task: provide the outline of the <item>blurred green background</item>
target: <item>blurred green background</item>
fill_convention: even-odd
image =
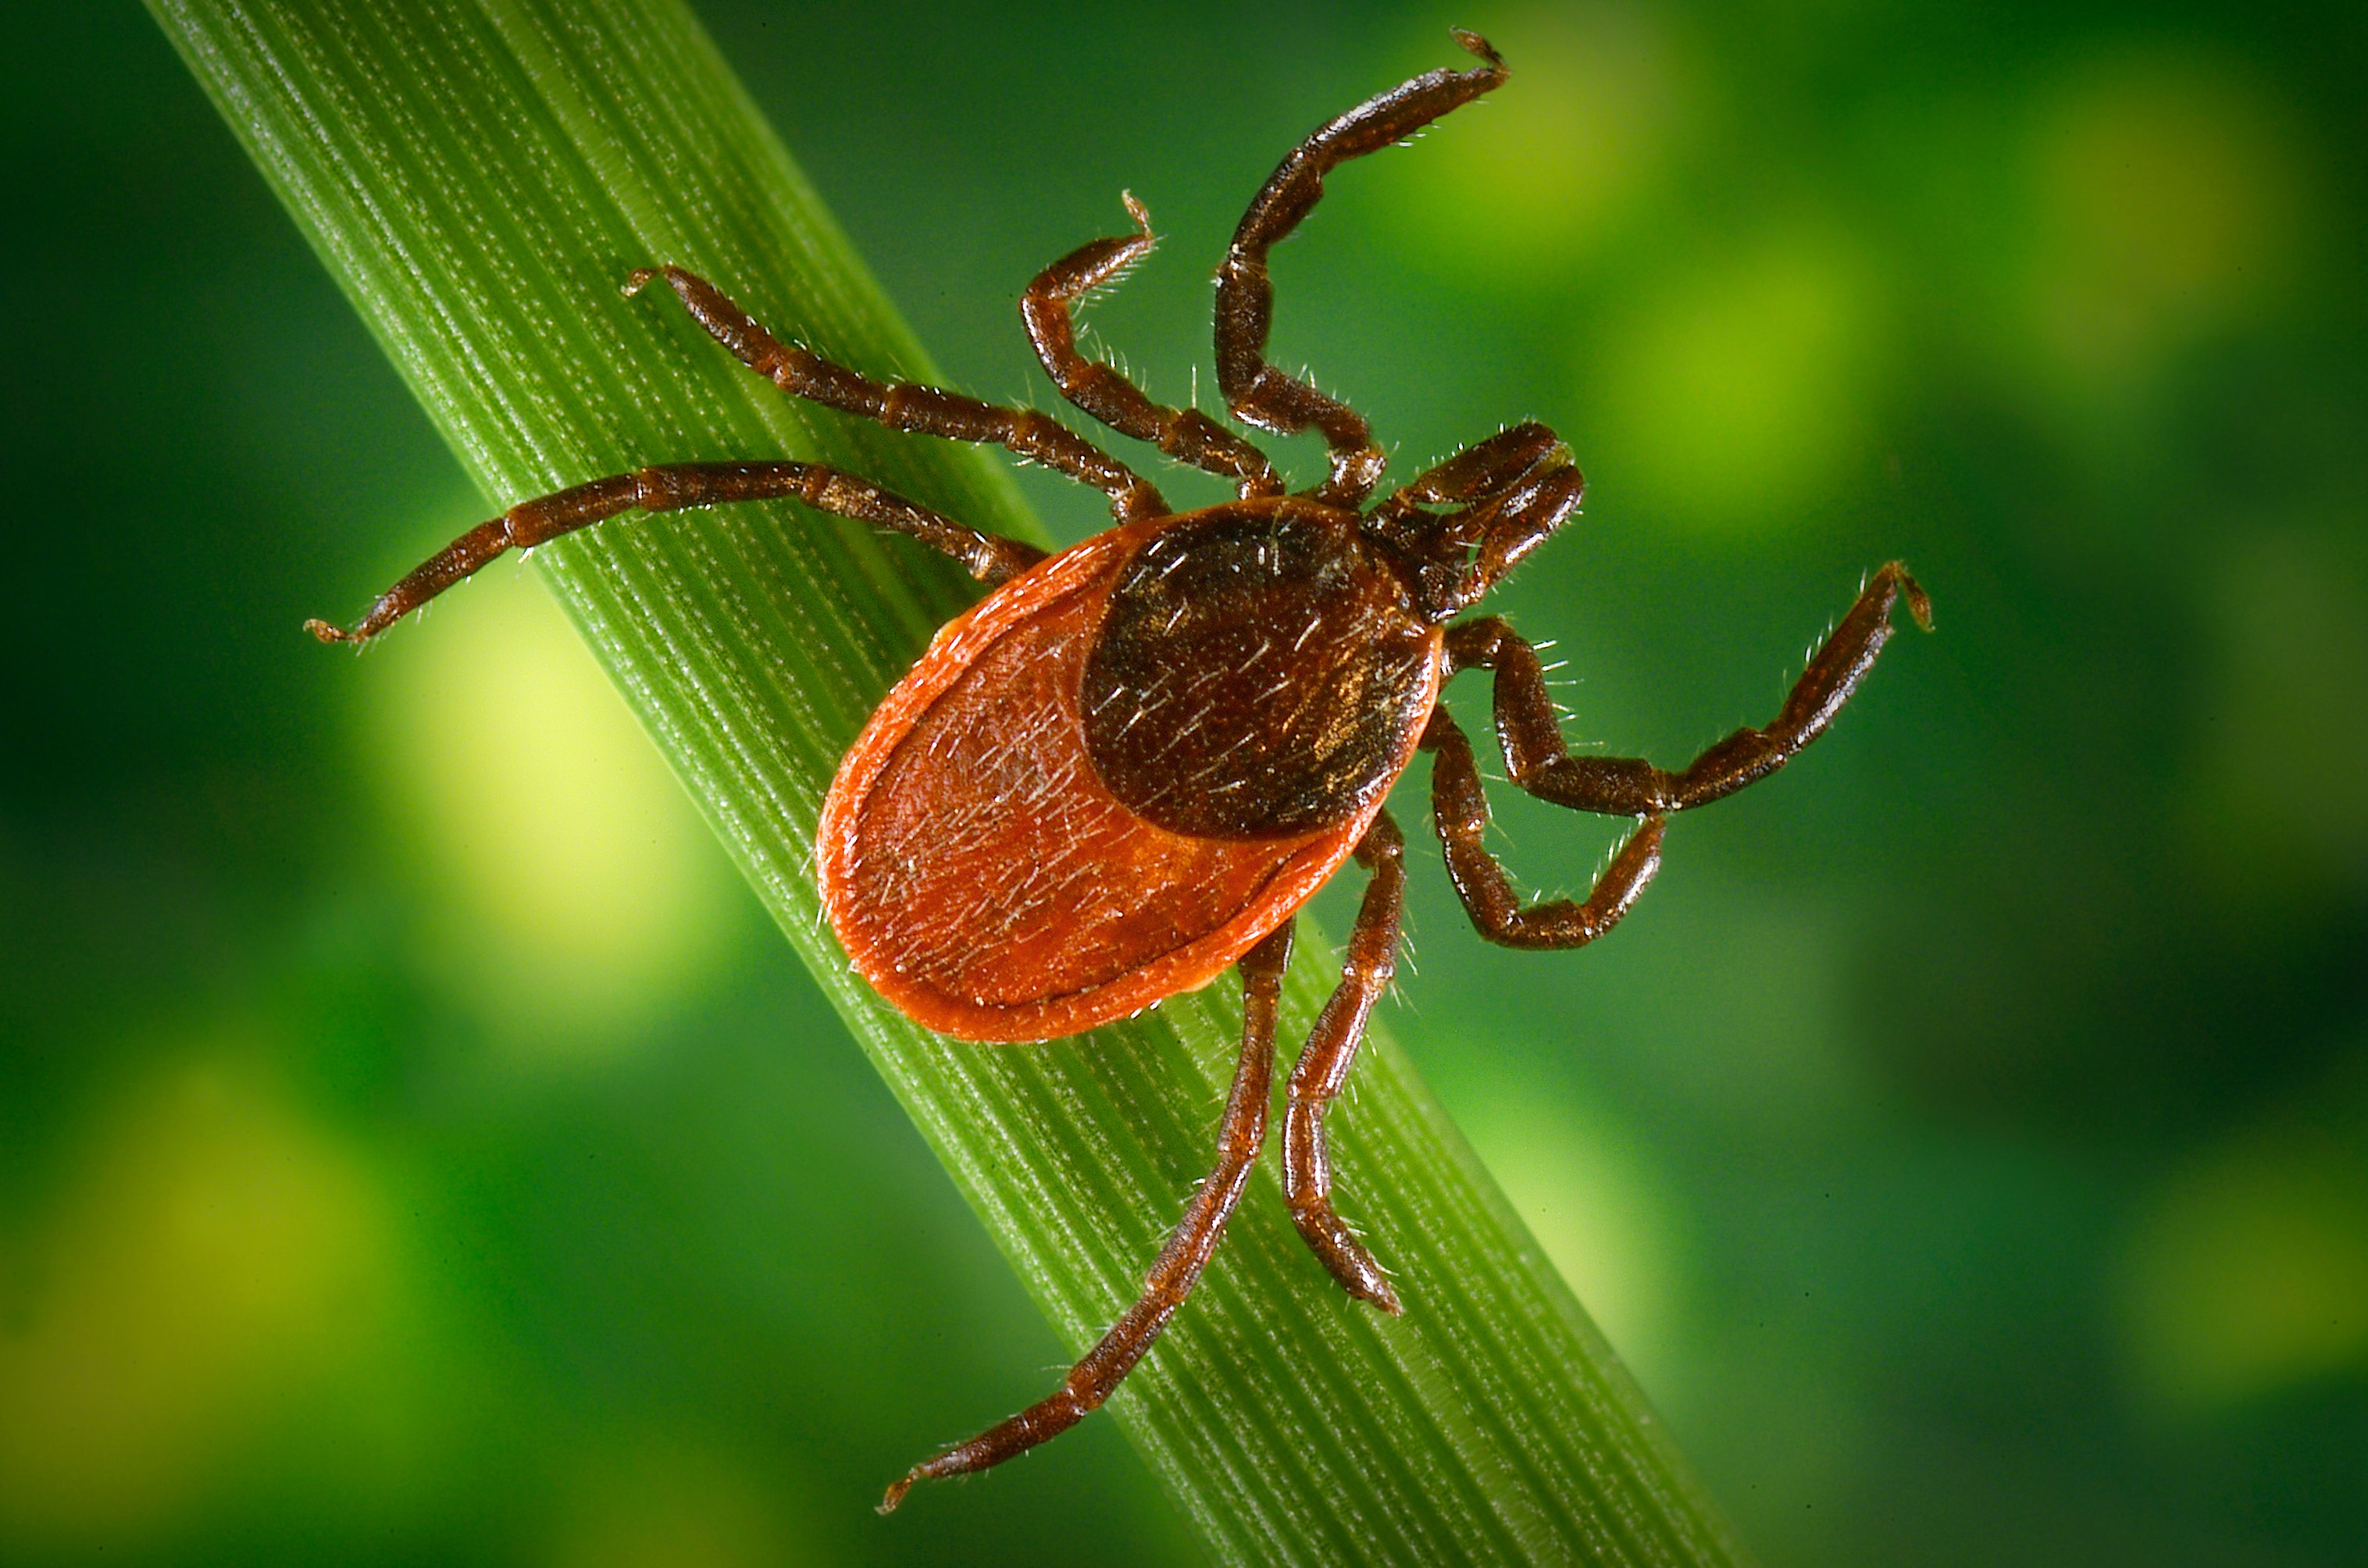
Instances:
[[[1940,634],[1899,640],[1835,733],[1779,778],[1675,826],[1662,880],[1612,941],[1580,955],[1485,948],[1433,866],[1416,872],[1411,966],[1387,1017],[1768,1562],[2320,1564],[2357,1561],[2368,1471],[2368,347],[2362,316],[2368,17],[2340,6],[1146,6],[1014,16],[996,6],[799,7],[704,0],[701,16],[956,386],[1046,403],[1012,304],[1032,271],[1145,199],[1167,243],[1091,321],[1158,394],[1181,400],[1206,360],[1207,277],[1244,199],[1313,123],[1409,73],[1454,61],[1450,21],[1488,32],[1517,73],[1491,102],[1349,172],[1279,263],[1279,351],[1370,413],[1406,472],[1515,417],[1555,424],[1591,475],[1588,511],[1497,603],[1558,652],[1573,739],[1671,761],[1775,706],[1803,649],[1882,559],[1907,558],[1936,597]],[[0,586],[9,741],[0,752],[0,1560],[1190,1562],[1192,1540],[1109,1423],[882,1522],[868,1505],[904,1464],[1037,1393],[1062,1351],[529,575],[505,566],[359,664],[302,639],[486,511],[145,15],[126,4],[20,17],[6,72],[7,462],[17,518]],[[1579,887],[1618,829],[1508,801],[1504,850],[1534,886]],[[1098,526],[1095,498],[1022,476],[1064,539]]]

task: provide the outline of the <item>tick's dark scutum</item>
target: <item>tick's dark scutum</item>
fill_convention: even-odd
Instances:
[[[1439,633],[1417,616],[1404,585],[1359,536],[1355,515],[1303,500],[1273,499],[1219,506],[1157,534],[1129,565],[1112,593],[1101,632],[1084,670],[1081,705],[1091,761],[1114,795],[1146,820],[1176,833],[1220,839],[1299,835],[1349,819],[1394,779],[1430,708]]]

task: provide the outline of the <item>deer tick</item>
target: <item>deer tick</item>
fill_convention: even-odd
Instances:
[[[309,623],[324,641],[364,641],[495,557],[618,515],[778,497],[916,538],[954,557],[995,591],[946,626],[854,742],[824,803],[816,852],[825,912],[854,966],[886,999],[924,1027],[973,1042],[1046,1040],[1127,1017],[1239,966],[1245,994],[1243,1040],[1212,1168],[1152,1267],[1141,1296],[1044,1401],[916,1467],[886,1493],[885,1512],[917,1481],[985,1470],[1047,1440],[1099,1406],[1155,1341],[1202,1273],[1259,1153],[1269,1116],[1278,1002],[1297,910],[1351,857],[1370,873],[1342,972],[1288,1080],[1281,1166],[1290,1211],[1315,1255],[1350,1295],[1394,1315],[1401,1307],[1385,1273],[1333,1208],[1324,1121],[1394,967],[1404,897],[1404,841],[1383,801],[1417,752],[1430,754],[1433,821],[1452,881],[1483,938],[1517,948],[1577,948],[1616,925],[1656,871],[1667,817],[1765,778],[1824,731],[1885,644],[1899,597],[1929,626],[1929,601],[1898,562],[1874,572],[1766,727],[1738,729],[1680,769],[1566,751],[1537,653],[1499,618],[1456,619],[1579,508],[1583,483],[1567,447],[1541,423],[1501,429],[1372,501],[1386,460],[1364,417],[1265,358],[1273,302],[1267,254],[1314,209],[1334,167],[1398,142],[1507,81],[1507,67],[1485,39],[1457,31],[1476,68],[1423,74],[1331,119],[1290,153],[1248,205],[1217,273],[1214,334],[1219,388],[1237,421],[1278,435],[1317,430],[1328,448],[1328,476],[1295,493],[1257,447],[1199,411],[1164,406],[1076,347],[1071,308],[1153,247],[1146,212],[1128,196],[1134,233],[1088,243],[1035,278],[1021,308],[1037,357],[1068,402],[1117,432],[1235,483],[1236,499],[1179,515],[1136,472],[1047,415],[868,376],[778,339],[705,279],[674,266],[633,273],[627,292],[661,277],[715,340],[785,392],[901,430],[1004,447],[1107,494],[1116,526],[1057,555],[978,531],[834,468],[787,460],[656,465],[524,502],[463,536],[391,588],[351,631]],[[1497,734],[1512,785],[1547,802],[1640,822],[1583,900],[1525,903],[1484,842],[1490,814],[1472,744],[1438,699],[1444,682],[1467,670],[1491,671]]]

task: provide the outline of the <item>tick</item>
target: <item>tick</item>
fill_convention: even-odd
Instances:
[[[1142,1295],[1047,1399],[915,1468],[885,1494],[885,1512],[917,1481],[988,1469],[1065,1430],[1106,1400],[1192,1290],[1246,1186],[1267,1131],[1278,1004],[1297,910],[1350,858],[1370,873],[1338,985],[1287,1083],[1281,1166],[1289,1210],[1313,1252],[1349,1294],[1393,1315],[1402,1309],[1386,1274],[1333,1208],[1324,1122],[1394,967],[1403,904],[1405,842],[1383,801],[1418,752],[1429,754],[1433,821],[1453,885],[1483,938],[1516,948],[1577,948],[1611,930],[1656,872],[1667,818],[1768,776],[1824,731],[1884,646],[1899,597],[1929,627],[1929,600],[1898,562],[1876,570],[1766,726],[1737,730],[1682,767],[1567,752],[1537,653],[1499,618],[1457,619],[1579,508],[1583,481],[1566,446],[1544,425],[1523,422],[1466,448],[1373,502],[1386,460],[1364,417],[1265,358],[1273,302],[1267,255],[1318,202],[1327,171],[1413,134],[1507,81],[1507,67],[1485,39],[1456,31],[1476,68],[1423,74],[1333,119],[1290,153],[1249,204],[1216,275],[1215,351],[1219,387],[1235,420],[1275,434],[1319,431],[1330,458],[1325,480],[1296,493],[1249,441],[1196,410],[1164,406],[1076,347],[1072,306],[1145,255],[1154,244],[1145,210],[1128,196],[1134,233],[1088,243],[1034,278],[1021,309],[1038,358],[1068,402],[1115,431],[1235,483],[1235,499],[1179,515],[1136,472],[1047,415],[868,376],[776,338],[709,282],[676,266],[633,273],[628,293],[661,277],[716,341],[787,392],[901,430],[1004,447],[1107,494],[1116,526],[1058,555],[980,532],[839,470],[785,460],[656,465],[526,501],[466,534],[389,589],[351,631],[309,622],[324,641],[363,642],[495,557],[615,516],[777,497],[911,536],[956,558],[994,591],[943,629],[855,740],[823,805],[816,853],[825,911],[855,969],[921,1026],[966,1041],[1034,1041],[1082,1032],[1239,969],[1245,994],[1243,1038],[1212,1168],[1150,1270]],[[1444,682],[1473,669],[1491,672],[1497,736],[1512,785],[1544,801],[1639,823],[1583,900],[1525,903],[1484,843],[1490,813],[1473,745],[1438,699]]]

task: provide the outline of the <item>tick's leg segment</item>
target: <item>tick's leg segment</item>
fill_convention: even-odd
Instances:
[[[1133,235],[1096,240],[1058,261],[1037,277],[1024,295],[1021,307],[1029,335],[1047,373],[1073,404],[1125,436],[1155,445],[1164,453],[1188,464],[1235,480],[1241,496],[1281,494],[1284,484],[1264,454],[1222,425],[1195,410],[1180,410],[1156,403],[1109,365],[1085,358],[1076,348],[1072,310],[1077,301],[1094,290],[1113,283],[1152,249],[1154,243],[1146,210],[1129,193],[1123,200],[1138,229]]]
[[[363,642],[506,551],[533,546],[629,510],[659,512],[731,502],[793,496],[814,508],[905,533],[959,560],[978,578],[994,585],[1024,571],[1045,556],[1034,547],[973,530],[876,486],[824,465],[780,461],[665,465],[591,482],[520,504],[465,534],[395,584],[349,631],[315,619],[306,627],[325,642]]]
[[[1508,571],[1578,510],[1585,484],[1567,448],[1549,427],[1525,422],[1463,450],[1392,493],[1374,508],[1367,525],[1417,563],[1417,592],[1426,611],[1442,618],[1466,608],[1486,594]],[[1441,517],[1423,508],[1441,506],[1458,508]]]
[[[1217,1246],[1224,1223],[1237,1204],[1262,1145],[1270,1096],[1274,1038],[1281,986],[1291,949],[1292,924],[1288,921],[1238,960],[1246,996],[1240,1059],[1220,1127],[1218,1163],[1188,1204],[1185,1213],[1148,1275],[1144,1292],[1121,1318],[1072,1369],[1059,1391],[1021,1413],[914,1469],[888,1489],[879,1511],[893,1511],[916,1482],[989,1469],[1064,1431],[1101,1403],[1154,1344],[1167,1322],[1190,1293]]]
[[[1323,434],[1331,455],[1332,475],[1315,494],[1329,503],[1357,510],[1378,481],[1386,460],[1365,419],[1343,403],[1270,365],[1265,353],[1272,321],[1273,295],[1267,260],[1269,248],[1288,235],[1321,199],[1325,174],[1340,164],[1410,137],[1427,124],[1505,82],[1508,73],[1492,47],[1477,35],[1457,29],[1456,41],[1485,62],[1477,70],[1431,72],[1385,92],[1324,125],[1285,158],[1248,206],[1217,273],[1215,352],[1221,390],[1235,415],[1258,427],[1286,434],[1314,426]]]
[[[653,278],[664,277],[695,320],[724,347],[788,393],[879,422],[893,429],[973,442],[991,442],[1108,494],[1113,516],[1121,522],[1164,515],[1167,509],[1157,490],[1120,461],[1042,412],[1003,407],[924,385],[875,381],[796,345],[781,343],[713,285],[683,268],[668,266],[632,273],[626,292],[636,292]]]
[[[1893,630],[1890,612],[1903,595],[1917,623],[1930,629],[1930,602],[1903,565],[1896,562],[1880,568],[1813,657],[1774,721],[1763,728],[1742,728],[1706,750],[1683,770],[1670,773],[1641,759],[1569,756],[1535,651],[1500,620],[1491,617],[1451,629],[1446,639],[1452,672],[1476,666],[1495,670],[1494,713],[1509,775],[1520,789],[1557,804],[1606,814],[1648,816],[1687,809],[1721,798],[1772,772],[1822,733],[1867,673]]]
[[[1326,1110],[1344,1086],[1370,1015],[1394,973],[1404,900],[1404,840],[1394,820],[1385,812],[1377,817],[1355,853],[1372,872],[1349,944],[1341,982],[1321,1012],[1289,1081],[1282,1161],[1285,1190],[1292,1218],[1311,1248],[1349,1294],[1395,1316],[1402,1311],[1395,1293],[1372,1256],[1336,1212],[1330,1200],[1331,1174],[1323,1122]]]
[[[1420,744],[1434,756],[1432,779],[1434,820],[1452,881],[1478,932],[1487,940],[1520,949],[1563,949],[1582,946],[1603,935],[1623,916],[1658,869],[1665,818],[1649,816],[1615,855],[1584,902],[1556,901],[1524,905],[1505,870],[1484,844],[1490,814],[1475,757],[1465,733],[1443,708],[1436,709]]]

